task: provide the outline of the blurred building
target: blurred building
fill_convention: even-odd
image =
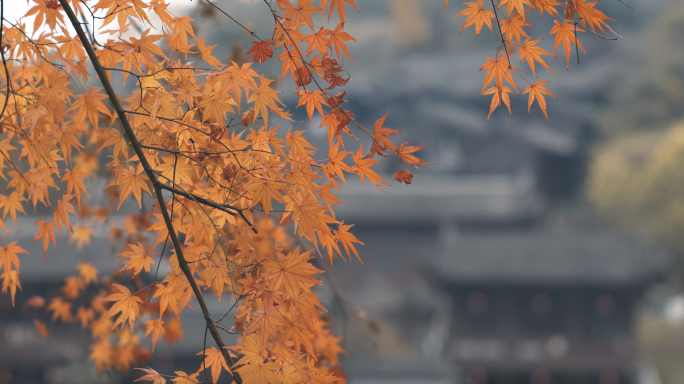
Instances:
[[[365,265],[336,265],[334,270],[347,299],[369,313],[348,327],[350,383],[383,383],[389,375],[379,375],[391,361],[413,361],[403,366],[408,383],[434,382],[479,384],[622,383],[657,383],[657,375],[644,375],[643,362],[635,337],[636,305],[650,285],[662,278],[668,259],[650,249],[642,236],[616,231],[601,224],[580,196],[586,143],[581,130],[563,135],[540,126],[536,135],[491,134],[488,140],[463,133],[459,140],[461,169],[446,173],[417,174],[412,185],[394,185],[385,193],[353,183],[345,187],[337,217],[358,224],[355,233],[367,245],[360,247]],[[365,340],[373,333],[363,328],[369,318],[381,325],[374,345]],[[432,376],[419,374],[430,365]],[[368,367],[368,361],[375,361],[376,373]]]

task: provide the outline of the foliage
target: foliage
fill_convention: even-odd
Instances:
[[[574,45],[579,63],[579,49],[586,54],[577,34],[592,34],[598,39],[616,40],[606,35],[606,30],[619,37],[606,22],[613,20],[595,8],[599,1],[591,2],[584,0],[568,0],[564,3],[553,0],[535,0],[531,3],[527,0],[500,0],[497,5],[494,0],[477,0],[473,2],[464,2],[467,8],[461,11],[456,16],[467,16],[461,31],[474,25],[476,35],[480,35],[483,25],[495,34],[493,25],[496,24],[501,41],[495,58],[488,57],[488,61],[479,70],[487,70],[481,95],[492,95],[492,99],[488,119],[494,110],[503,103],[511,113],[509,92],[519,94],[513,75],[518,75],[528,86],[523,90],[523,94],[528,94],[528,113],[535,99],[548,121],[545,95],[556,97],[545,86],[549,81],[538,81],[531,83],[522,76],[520,70],[512,66],[511,59],[517,49],[520,63],[525,59],[534,77],[536,78],[535,61],[557,76],[548,66],[542,57],[546,55],[555,57],[559,47],[562,45],[566,60],[566,70],[569,66]],[[545,13],[554,19],[554,23],[548,35],[555,35],[553,53],[535,45],[542,39],[532,40],[524,28],[532,29],[531,19],[526,12],[538,10],[541,18]],[[445,0],[445,12],[450,0]],[[512,88],[504,86],[504,79]],[[493,80],[495,86],[487,88]]]
[[[204,359],[197,371],[166,376],[146,367],[140,381],[197,383],[202,372],[216,382],[226,370],[239,382],[331,382],[340,380],[338,353],[344,353],[322,314],[326,312],[313,289],[323,271],[311,264],[314,255],[333,259],[360,259],[354,244],[362,244],[350,231],[354,226],[337,219],[333,207],[340,203],[335,194],[351,174],[380,188],[390,185],[372,168],[384,157],[396,157],[403,168],[427,165],[415,153],[425,147],[392,141],[399,131],[384,126],[387,114],[377,120],[372,130],[365,128],[346,107],[347,91],[331,94],[350,80],[341,64],[345,56],[354,64],[346,43],[357,41],[344,30],[348,10],[359,10],[354,0],[283,0],[256,2],[273,20],[265,40],[209,0],[205,1],[255,38],[249,50],[255,63],[282,61],[281,83],[289,76],[296,86],[297,108],[304,108],[310,121],[319,113],[329,138],[321,156],[301,132],[280,126],[292,118],[270,80],[257,72],[258,65],[221,62],[212,52],[217,47],[194,33],[191,17],[172,15],[165,0],[34,0],[26,16],[35,16],[34,26],[4,20],[1,34],[4,90],[1,101],[0,175],[6,182],[0,201],[4,219],[26,213],[25,205],[53,215],[37,221],[34,242],[41,241],[45,262],[52,262],[50,244],[56,247],[56,237],[69,236],[79,248],[89,244],[94,234],[91,222],[107,220],[131,198],[141,211],[125,215],[123,229],[112,223],[111,237],[124,243],[119,254],[125,266],[112,276],[101,276],[93,265],[81,262],[76,275],[67,278],[59,297],[28,299],[25,305],[48,310],[54,322],[77,323],[90,330],[94,341],[90,357],[99,371],[112,368],[124,371],[147,362],[150,354],[135,334],[144,328],[153,350],[159,340],[176,341],[182,333],[180,314],[197,303],[215,344],[198,353]],[[458,14],[468,16],[464,29],[474,24],[477,34],[496,17],[506,55],[489,58],[482,94],[493,94],[491,112],[503,102],[510,108],[509,93],[517,90],[508,56],[516,45],[535,76],[534,61],[551,71],[541,56],[553,54],[537,47],[523,28],[531,26],[524,12],[532,6],[527,0],[503,0],[490,11],[480,0]],[[581,29],[604,32],[606,16],[584,0],[568,0],[564,19],[555,22],[556,50],[562,42],[567,59]],[[2,291],[14,300],[20,290],[20,258],[27,252],[15,242],[0,247]],[[108,205],[90,205],[89,178],[107,178]],[[204,301],[206,290],[231,302],[222,318],[212,317]],[[546,116],[547,81],[538,81],[522,91],[529,94],[528,110],[535,98]],[[536,0],[534,7],[558,19],[561,2]],[[392,179],[410,185],[414,176],[408,169],[399,169]],[[227,334],[241,335],[241,343],[226,347],[222,338]],[[50,331],[47,324],[36,322],[37,329],[47,337]],[[169,271],[157,281],[158,267],[166,263]],[[155,204],[143,209],[145,195],[152,195]],[[116,91],[109,80],[124,80]],[[144,275],[154,276],[151,284],[145,284]],[[503,7],[509,17],[499,20]]]
[[[611,142],[597,149],[595,158],[591,165],[587,185],[589,198],[596,206],[601,214],[613,222],[626,227],[647,231],[657,245],[681,254],[684,250],[681,234],[684,229],[684,178],[679,170],[684,159],[684,125],[680,123],[675,125],[665,133],[634,134]]]

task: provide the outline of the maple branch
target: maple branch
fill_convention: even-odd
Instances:
[[[198,302],[207,326],[232,375],[237,384],[243,384],[240,374],[233,369],[235,363],[227,350],[220,334],[214,323],[200,290],[189,267],[165,203],[160,182],[146,158],[143,149],[140,145],[110,82],[106,71],[102,66],[97,57],[93,48],[80,24],[78,19],[67,0],[59,0],[72,25],[76,31],[103,86],[123,126],[126,135],[138,158],[153,186],[164,221],[175,249],[179,266],[186,277]]]
[[[500,23],[498,16],[497,9],[495,5],[493,0],[490,0],[492,5],[495,16],[497,22],[497,26],[500,33],[501,40],[505,50],[508,62],[509,68],[513,67],[512,66],[510,62],[510,57],[508,53],[506,42],[503,36]]]

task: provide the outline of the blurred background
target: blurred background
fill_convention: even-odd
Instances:
[[[512,97],[513,116],[501,107],[487,120],[490,97],[478,97],[484,77],[477,69],[497,52],[498,36],[484,29],[478,38],[471,27],[459,34],[464,18],[453,16],[464,7],[454,0],[443,14],[443,0],[357,0],[361,13],[348,9],[345,29],[360,42],[347,44],[357,66],[344,62],[349,75],[349,108],[366,127],[389,111],[385,126],[403,131],[401,140],[429,146],[419,153],[425,162],[438,163],[417,173],[411,185],[392,185],[384,193],[351,179],[343,191],[337,218],[355,226],[353,232],[364,244],[358,250],[364,263],[336,261],[319,292],[348,353],[342,360],[350,384],[392,383],[671,384],[684,382],[684,124],[684,4],[677,0],[634,0],[633,11],[616,0],[603,0],[598,7],[617,20],[609,24],[623,39],[599,42],[592,36],[579,36],[589,55],[570,59],[570,71],[563,70],[564,56],[546,60],[558,77],[539,67],[537,75],[559,99],[547,98],[550,123],[536,106],[527,114],[527,96]],[[122,383],[133,379],[116,373],[97,377],[87,361],[89,336],[75,328],[55,326],[50,341],[43,340],[31,323],[37,312],[12,310],[8,294],[0,297],[0,383]],[[53,254],[58,264],[25,258],[19,305],[34,294],[50,296],[83,258],[105,272],[122,268],[115,256],[119,247],[108,243],[108,228],[101,227],[91,245],[75,252],[65,238]],[[193,16],[195,32],[218,44],[213,55],[243,63],[248,61],[249,37],[204,1],[171,1],[173,13]],[[168,348],[161,341],[150,365],[160,372],[198,367],[204,329],[200,313],[186,313],[182,319],[186,333]],[[272,32],[270,15],[248,0],[216,0],[216,4],[263,36]],[[310,126],[303,110],[296,110],[291,80],[285,81],[281,98],[295,114],[293,128],[307,130],[313,145],[323,149],[328,141],[317,120]],[[37,256],[41,245],[31,243],[35,216],[19,220],[18,229],[9,237]],[[553,20],[529,14],[536,24],[530,35],[551,52],[554,37],[545,36]],[[280,65],[273,59],[253,67],[270,78],[280,79]],[[397,165],[390,160],[379,163],[387,181]],[[9,6],[18,16],[25,5],[13,2]],[[229,304],[225,301],[211,304],[217,310]]]

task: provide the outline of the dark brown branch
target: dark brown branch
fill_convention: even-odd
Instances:
[[[98,60],[94,50],[80,24],[78,19],[67,0],[59,0],[86,51],[115,110],[123,126],[126,135],[148,177],[152,182],[161,212],[176,252],[179,266],[188,280],[204,316],[207,327],[232,373],[237,384],[243,384],[240,374],[234,371],[235,363],[225,346],[223,340],[216,327],[200,290],[188,265],[164,200],[160,182],[146,158],[143,150],[140,145],[108,78],[107,73]]]

